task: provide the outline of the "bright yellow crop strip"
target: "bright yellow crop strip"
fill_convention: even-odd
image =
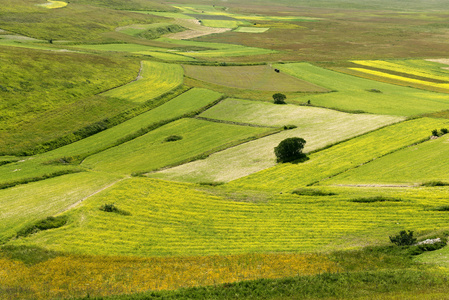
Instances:
[[[370,61],[357,60],[352,62],[360,65],[378,68],[394,71],[413,75],[435,79],[448,81],[449,77],[441,76],[436,75],[425,71],[426,70],[418,70],[415,68],[408,67],[391,62],[378,60]]]
[[[323,255],[307,254],[250,254],[244,255],[190,257],[156,258],[106,257],[96,256],[69,256],[57,257],[32,266],[27,266],[22,263],[0,257],[0,287],[7,287],[6,291],[0,290],[0,297],[5,297],[11,299],[48,299],[74,297],[80,297],[89,294],[93,296],[143,292],[150,290],[168,290],[186,287],[200,286],[234,282],[262,278],[277,278],[302,275],[311,275],[326,272],[334,273],[340,271],[339,267]]]
[[[48,3],[42,4],[39,5],[50,9],[58,8],[61,8],[67,6],[68,4],[68,3],[61,1],[56,1],[48,0]]]
[[[364,73],[375,75],[381,77],[389,78],[402,81],[413,83],[415,83],[428,86],[445,88],[449,88],[449,84],[445,84],[433,83],[432,82],[415,79],[401,76],[391,74],[372,70],[361,68],[349,68],[349,69]]]

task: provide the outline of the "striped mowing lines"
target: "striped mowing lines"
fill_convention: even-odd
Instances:
[[[116,88],[104,93],[102,95],[113,97],[121,98],[129,101],[141,103],[153,98],[157,97],[174,89],[183,83],[183,68],[179,65],[162,63],[150,61],[143,61],[140,74],[136,81],[134,81],[121,87]]]
[[[449,215],[423,210],[418,200],[407,199],[397,202],[382,202],[369,204],[352,202],[347,194],[330,197],[307,197],[288,194],[266,194],[266,201],[243,202],[241,197],[252,194],[250,190],[241,193],[240,197],[230,189],[226,196],[198,190],[198,186],[143,178],[131,178],[117,183],[112,187],[87,199],[81,206],[66,213],[70,223],[60,228],[38,233],[26,238],[9,242],[13,245],[30,244],[44,247],[51,250],[100,255],[177,256],[187,256],[260,252],[313,252],[326,250],[327,246],[352,247],[367,243],[385,242],[385,238],[391,233],[404,228],[425,230],[447,226]],[[103,212],[98,208],[107,203],[113,203],[118,208],[130,214],[125,215]],[[359,190],[357,195],[364,195],[363,190]]]

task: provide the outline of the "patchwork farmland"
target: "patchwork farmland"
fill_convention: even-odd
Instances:
[[[411,0],[406,8],[398,6],[398,1],[315,1],[229,0],[218,5],[199,0],[174,2],[79,0],[68,1],[0,0],[0,239],[0,299],[447,299],[449,217],[448,134],[449,122],[449,77],[444,13],[449,13],[443,0],[428,2]],[[303,138],[305,145],[290,162],[282,162],[274,148],[290,138]]]

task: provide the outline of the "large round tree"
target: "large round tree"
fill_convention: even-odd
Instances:
[[[302,151],[306,142],[304,139],[297,137],[288,138],[280,142],[278,146],[274,148],[274,151],[278,162],[289,162],[301,158],[305,156]]]

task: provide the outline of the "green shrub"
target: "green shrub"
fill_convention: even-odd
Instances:
[[[401,199],[393,198],[381,196],[376,196],[372,197],[367,197],[357,198],[350,200],[351,202],[362,203],[367,203],[380,202],[384,202],[388,201],[393,202],[398,202],[403,200]]]
[[[280,142],[278,146],[274,148],[274,151],[278,162],[288,162],[296,160],[305,156],[302,151],[306,142],[304,139],[296,137],[291,138],[287,138]]]
[[[448,133],[449,131],[447,128],[441,128],[440,131],[442,134],[443,135]]]
[[[433,135],[431,136],[439,136],[438,131],[439,130],[436,129],[432,130],[431,134]]]
[[[326,192],[318,190],[312,189],[297,189],[292,192],[292,194],[294,194],[302,196],[329,196],[336,195],[336,193],[330,192]]]
[[[430,182],[425,182],[420,185],[423,186],[428,187],[445,186],[449,186],[449,183],[440,181],[428,181]]]
[[[163,140],[166,142],[168,142],[177,141],[183,139],[183,137],[178,135],[171,135],[167,137]]]
[[[286,104],[285,100],[286,98],[286,96],[284,94],[280,93],[276,93],[272,95],[274,102],[274,104]]]
[[[127,216],[132,214],[128,212],[117,208],[114,204],[104,204],[99,208],[101,211],[115,213]]]
[[[52,217],[50,216],[45,219],[41,220],[30,226],[28,226],[17,232],[17,237],[24,237],[37,232],[50,229],[57,228],[64,226],[67,222],[67,218],[66,216],[62,216]]]
[[[413,237],[413,231],[410,231],[409,229],[408,233],[404,230],[399,232],[399,234],[395,236],[389,236],[390,241],[398,246],[408,246],[412,245],[416,243],[417,239]]]
[[[449,205],[444,205],[446,206],[441,206],[429,209],[429,210],[436,211],[449,211]]]
[[[295,125],[284,125],[284,130],[289,130],[297,128],[297,126]]]

